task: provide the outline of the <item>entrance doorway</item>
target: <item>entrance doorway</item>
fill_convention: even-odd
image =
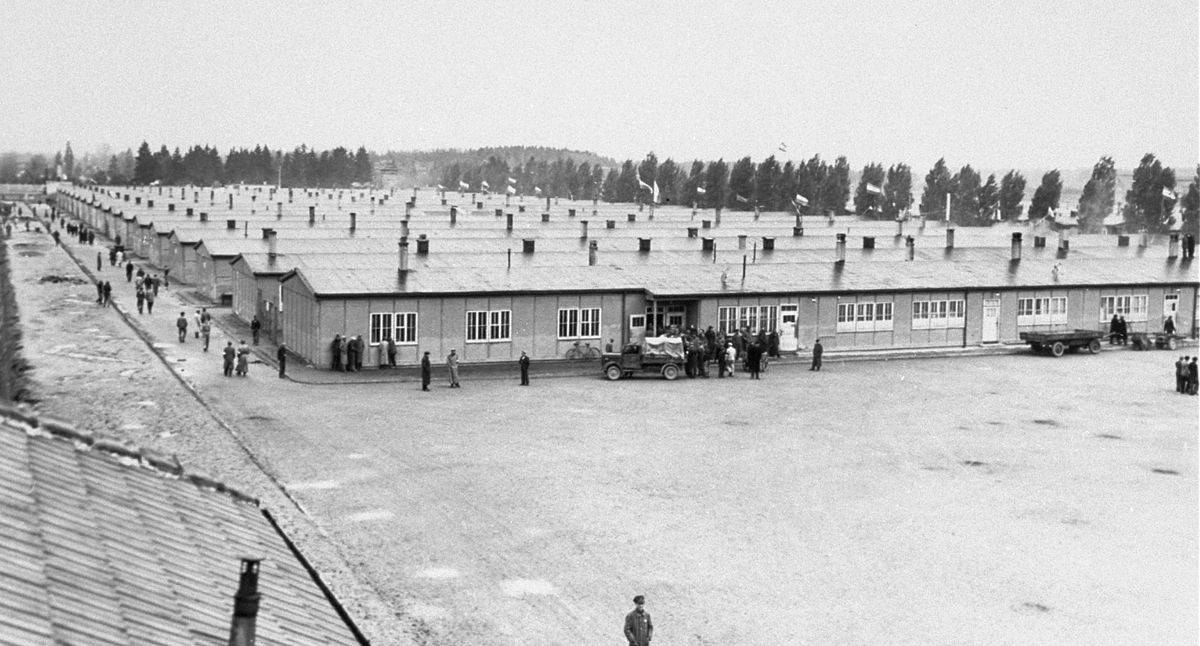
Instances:
[[[780,311],[779,333],[780,341],[780,351],[785,352],[795,352],[798,348],[797,327],[799,304],[780,304]]]
[[[995,343],[999,342],[999,331],[1000,299],[985,299],[983,304],[982,327],[981,341],[984,343]]]

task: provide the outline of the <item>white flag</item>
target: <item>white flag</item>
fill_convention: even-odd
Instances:
[[[882,187],[878,186],[871,183],[866,183],[865,190],[869,193],[878,194],[882,194]]]
[[[535,187],[534,190],[536,195],[541,195],[542,191],[543,190],[539,188],[541,187]]]
[[[706,194],[706,191],[704,187],[698,186],[696,188],[696,193],[702,195]]]
[[[466,190],[470,187],[469,186],[466,182],[460,180],[459,183],[460,190]]]
[[[485,180],[481,182],[481,187],[486,190],[490,189],[489,183]]]
[[[1164,186],[1162,190],[1163,197],[1167,199],[1175,199],[1175,195],[1173,191]]]
[[[444,191],[445,189],[444,185],[438,184],[437,187],[439,191]]]
[[[798,193],[795,197],[795,202],[800,205],[805,206],[809,204],[809,200],[803,196]]]
[[[739,194],[735,195],[736,199],[739,203],[749,203],[749,199]]]
[[[640,176],[640,170],[635,170],[635,176],[640,188],[644,188],[644,189],[653,191],[652,187],[643,181]]]
[[[510,184],[516,184],[517,182],[514,178],[508,177],[506,181]]]
[[[652,195],[652,203],[656,204],[659,203],[660,193],[659,187],[656,180],[653,184]]]
[[[507,194],[512,195],[517,193],[516,188],[512,186],[507,186]]]

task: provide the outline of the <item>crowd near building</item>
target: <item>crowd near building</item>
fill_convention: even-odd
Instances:
[[[1180,334],[1196,336],[1198,281],[1192,237],[1173,233],[1084,234],[1047,222],[957,228],[940,221],[912,219],[885,222],[784,212],[728,211],[427,189],[279,189],[273,186],[190,187],[61,187],[55,196],[58,211],[150,263],[215,303],[229,303],[239,319],[260,321],[263,335],[317,366],[331,366],[331,342],[338,336],[362,336],[371,354],[393,340],[399,365],[416,365],[426,350],[442,357],[455,348],[463,362],[509,362],[526,352],[535,360],[560,359],[579,347],[636,342],[642,337],[688,329],[777,334],[780,352],[805,352],[818,337],[826,350],[958,347],[1019,341],[1020,332],[1067,329],[1104,330],[1114,316],[1124,317],[1130,332],[1160,331],[1169,317]]]

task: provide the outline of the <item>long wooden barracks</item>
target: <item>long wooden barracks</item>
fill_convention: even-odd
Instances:
[[[1182,333],[1197,336],[1198,268],[1184,252],[1178,235],[1078,235],[1030,224],[958,229],[933,221],[885,222],[776,213],[698,211],[678,206],[656,207],[415,190],[397,199],[395,191],[239,187],[60,188],[58,208],[109,237],[215,302],[228,301],[240,319],[260,318],[264,333],[314,365],[329,366],[334,335],[362,335],[376,353],[389,335],[399,346],[398,363],[415,364],[425,350],[440,358],[455,348],[464,362],[514,361],[523,350],[535,359],[562,359],[572,348],[630,342],[670,326],[778,332],[783,352],[804,351],[819,337],[827,350],[950,347],[1017,342],[1021,331],[1105,328],[1114,313],[1124,316],[1132,332],[1160,329],[1169,315]]]

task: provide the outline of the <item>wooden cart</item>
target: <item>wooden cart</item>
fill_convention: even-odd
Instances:
[[[1101,339],[1105,336],[1104,332],[1089,330],[1077,330],[1054,332],[1023,332],[1019,335],[1022,340],[1028,343],[1035,352],[1047,352],[1056,357],[1060,357],[1068,350],[1075,351],[1081,348],[1085,348],[1094,355],[1101,351]]]

